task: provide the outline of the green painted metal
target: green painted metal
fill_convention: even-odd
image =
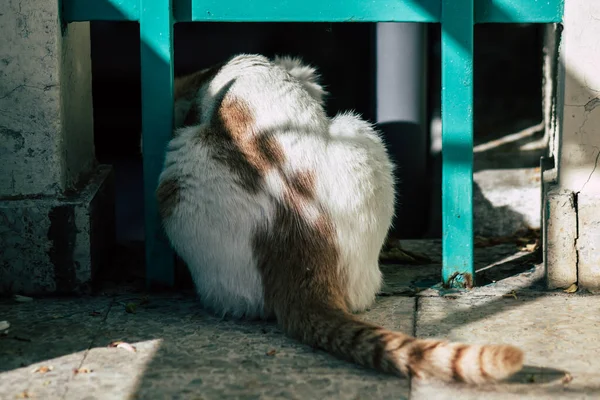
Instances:
[[[62,14],[65,22],[99,20],[140,21],[142,76],[142,122],[144,142],[144,163],[147,276],[148,283],[172,286],[174,281],[174,258],[160,225],[154,193],[163,163],[165,147],[172,131],[173,111],[173,25],[176,21],[267,22],[442,22],[442,134],[443,156],[443,262],[442,275],[445,284],[456,287],[470,287],[474,284],[473,255],[472,175],[473,159],[472,149],[473,139],[473,24],[493,22],[544,23],[561,22],[565,0],[291,0],[62,0]]]
[[[473,0],[443,0],[442,11],[442,98],[441,102],[442,112],[442,187],[443,259],[442,277],[445,285],[463,287],[472,286],[474,274],[473,259],[473,201],[472,197],[473,175],[473,35]]]
[[[441,22],[441,0],[291,0],[246,0],[242,1],[220,0],[173,0],[173,11],[176,21],[221,22],[282,22],[287,21],[296,22]],[[475,0],[475,23],[540,23],[561,22],[565,0]],[[140,2],[145,0],[63,0],[63,17],[67,22],[96,20],[137,21],[140,17]]]
[[[564,0],[475,0],[475,23],[501,23],[516,22],[539,23],[557,23],[562,21],[564,5]]]
[[[110,21],[139,21],[140,17],[140,0],[62,0],[62,17],[66,22],[89,21],[99,20]]]
[[[174,256],[162,229],[158,213],[155,193],[159,175],[162,169],[166,146],[171,136],[173,127],[173,27],[172,4],[171,0],[142,0],[140,12],[141,61],[142,115],[143,157],[145,213],[146,267],[146,278],[149,285],[173,286],[174,282]]]
[[[302,1],[294,0],[255,0],[241,5],[231,1],[214,0],[190,1],[181,0],[176,3],[176,16],[179,20],[248,22],[255,21],[266,22],[283,21],[306,22],[369,22],[376,21],[383,22],[387,21],[406,22],[437,22],[440,10],[439,0],[367,0],[306,0]]]

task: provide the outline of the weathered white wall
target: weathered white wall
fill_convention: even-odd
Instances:
[[[559,96],[557,105],[559,134],[555,154],[558,167],[557,179],[546,200],[545,209],[547,244],[546,263],[550,287],[563,287],[577,281],[580,287],[593,290],[600,289],[600,66],[600,2],[585,0],[566,0],[562,38],[559,50]]]
[[[94,158],[91,95],[91,74],[89,22],[60,27],[59,1],[21,0],[0,0],[0,196],[54,195],[71,187],[81,175],[91,172]]]
[[[600,170],[596,170],[600,145],[600,2],[585,0],[567,0],[565,6],[564,28],[560,56],[565,69],[564,107],[562,131],[562,144],[560,158],[559,183],[561,188],[589,195],[593,194],[600,195]]]
[[[72,292],[87,289],[95,271],[109,252],[114,238],[114,199],[111,167],[96,167],[93,140],[90,43],[89,23],[60,24],[59,0],[0,0],[0,289],[0,293],[15,293]]]

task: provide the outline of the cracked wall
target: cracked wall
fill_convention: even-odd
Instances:
[[[9,198],[59,194],[74,186],[81,177],[89,173],[94,165],[93,131],[91,105],[89,23],[79,23],[61,27],[58,1],[19,0],[5,0],[0,3],[0,197]]]
[[[110,251],[114,242],[114,201],[112,168],[105,166],[97,166],[94,153],[91,80],[90,35],[88,22],[63,25],[60,19],[60,0],[0,0],[0,294],[18,293],[23,294],[70,293],[88,290],[94,274],[110,260]]]
[[[561,168],[559,172],[559,183],[561,188],[575,192],[600,195],[600,174],[597,169],[600,150],[600,43],[600,2],[584,0],[567,0],[565,6],[565,16],[561,50],[561,59],[565,72],[564,102],[562,131]]]
[[[545,198],[546,264],[548,275],[548,283],[551,288],[562,287],[577,282],[580,287],[595,290],[600,289],[600,170],[599,166],[600,156],[600,67],[600,2],[584,0],[567,0],[565,4],[564,25],[559,52],[559,86],[564,85],[560,88],[558,97],[559,134],[558,147],[554,154],[557,164],[557,178]]]

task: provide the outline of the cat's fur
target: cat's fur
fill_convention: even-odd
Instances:
[[[219,66],[179,79],[176,83],[176,110],[178,125],[189,125],[177,130],[169,145],[156,196],[165,230],[174,248],[190,269],[200,298],[205,307],[220,315],[255,318],[275,317],[287,335],[359,364],[395,374],[479,383],[503,379],[522,368],[523,353],[514,347],[498,345],[471,345],[419,339],[360,321],[353,313],[363,311],[372,304],[382,284],[378,256],[392,220],[394,205],[393,167],[381,139],[369,124],[352,114],[341,114],[329,120],[322,106],[324,92],[313,69],[289,58],[270,61],[262,56],[240,55]]]

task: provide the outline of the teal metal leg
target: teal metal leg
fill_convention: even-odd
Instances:
[[[174,258],[173,253],[164,235],[159,218],[155,193],[160,173],[163,165],[165,148],[172,132],[173,126],[173,24],[171,0],[140,0],[141,69],[143,156],[145,212],[146,267],[146,277],[148,285],[172,286],[174,282]]]
[[[474,280],[473,251],[473,199],[472,195],[473,183],[473,60],[473,0],[442,0],[442,150],[443,164],[442,168],[443,264],[442,275],[444,284],[453,287],[464,288],[473,286]]]

